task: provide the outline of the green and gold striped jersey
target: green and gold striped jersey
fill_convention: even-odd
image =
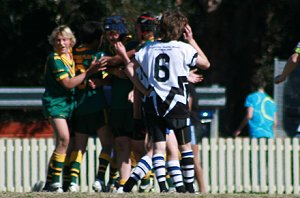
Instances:
[[[70,105],[74,107],[74,89],[67,90],[58,82],[68,77],[71,78],[75,76],[75,64],[72,57],[70,60],[65,54],[61,55],[55,52],[53,52],[48,55],[45,67],[44,79],[45,83],[45,91],[42,98],[43,104],[45,108],[53,108],[54,106],[58,106],[63,104],[66,106]]]
[[[75,115],[84,115],[101,110],[107,107],[107,104],[102,86],[95,88],[97,89],[92,89],[88,84],[88,79],[82,83],[82,84],[77,87],[75,93],[77,104],[76,110],[74,111]],[[86,71],[89,67],[95,56],[100,59],[101,54],[104,54],[102,52],[98,52],[85,47],[79,47],[74,50],[74,56],[76,75],[77,75]],[[102,78],[102,74],[101,72],[97,72],[97,73],[89,77],[89,79],[97,79],[101,80]]]

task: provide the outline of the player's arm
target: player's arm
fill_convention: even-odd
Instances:
[[[101,57],[100,62],[102,63],[100,64],[106,65],[106,64],[110,66],[118,66],[123,63],[123,61],[122,57],[118,54],[114,56],[105,56]],[[135,55],[133,54],[137,51],[134,49],[126,52],[128,57],[132,58]]]
[[[128,77],[132,82],[137,89],[144,95],[148,95],[149,93],[149,92],[140,81],[137,75],[135,70],[140,66],[138,62],[133,58],[132,61],[131,61],[126,52],[125,46],[120,42],[116,42],[118,43],[115,43],[115,48],[117,52],[122,58],[124,63],[125,63],[125,67],[124,71]]]
[[[192,69],[194,70],[190,70],[188,76],[187,75],[188,82],[195,84],[196,83],[202,82],[204,78],[203,75],[197,73],[198,70],[196,69]]]
[[[124,70],[127,75],[137,89],[144,95],[148,96],[150,91],[146,89],[142,83],[140,81],[137,75],[135,70],[140,66],[138,62],[133,58],[132,61],[127,62],[126,66]]]
[[[296,68],[300,61],[300,57],[299,53],[296,52],[290,56],[286,64],[285,65],[283,70],[281,74],[276,76],[275,79],[275,83],[277,84],[282,82],[285,81],[287,76]]]
[[[102,79],[96,78],[92,78],[88,80],[88,84],[92,89],[96,89],[95,88],[107,85],[111,85],[111,83],[109,79]]]
[[[247,107],[247,111],[246,114],[243,119],[236,131],[234,133],[235,136],[238,136],[246,125],[248,124],[249,120],[251,120],[253,116],[253,108],[251,107]]]
[[[210,63],[207,58],[203,51],[201,49],[198,45],[194,38],[193,39],[193,35],[191,27],[188,25],[186,25],[185,28],[185,30],[183,34],[186,41],[197,50],[198,56],[196,61],[196,65],[200,68],[204,70],[208,69],[210,67]]]
[[[66,77],[59,81],[60,84],[66,89],[70,89],[74,88],[79,85],[87,78],[93,74],[105,68],[101,68],[102,65],[96,60],[96,57],[92,62],[89,68],[84,72],[72,78]]]
[[[192,111],[193,97],[192,98],[191,94],[189,94],[188,99],[188,106],[190,111]]]
[[[124,79],[128,79],[127,75],[124,73],[124,68],[122,67],[123,68],[119,67],[110,67],[112,68],[108,68],[106,71],[110,74],[118,77],[119,78]]]

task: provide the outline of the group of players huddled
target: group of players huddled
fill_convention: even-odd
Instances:
[[[49,37],[49,42],[53,47],[53,51],[47,58],[45,69],[45,91],[42,98],[45,116],[49,119],[56,136],[56,145],[48,165],[46,182],[37,183],[33,190],[51,192],[79,192],[78,178],[80,174],[80,167],[89,137],[98,137],[101,143],[102,149],[99,156],[99,163],[98,172],[93,185],[94,192],[115,192],[120,193],[131,192],[134,186],[139,184],[138,192],[148,192],[154,190],[154,173],[161,192],[175,191],[181,193],[194,193],[194,156],[191,144],[191,127],[189,101],[189,85],[203,79],[194,69],[208,69],[210,64],[207,58],[193,37],[191,28],[185,15],[177,10],[164,12],[158,17],[146,12],[139,16],[135,23],[136,34],[134,39],[128,32],[122,17],[117,15],[107,17],[103,22],[93,21],[88,21],[83,24],[78,33],[79,44],[75,45],[77,40],[70,28],[64,24],[55,28]],[[105,181],[105,172],[109,170],[109,180]],[[202,186],[201,192],[205,191]]]

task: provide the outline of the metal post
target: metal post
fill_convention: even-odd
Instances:
[[[215,109],[214,113],[213,114],[211,125],[210,130],[210,137],[213,138],[218,138],[219,132],[219,109]]]

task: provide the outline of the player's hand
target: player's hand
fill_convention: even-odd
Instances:
[[[132,103],[134,102],[134,90],[133,90],[129,92],[128,95],[128,101]]]
[[[240,135],[241,131],[242,130],[237,130],[234,132],[234,136],[236,136]]]
[[[124,45],[123,46],[122,42],[116,42],[114,45],[114,46],[116,53],[120,55],[120,56],[124,56],[126,53],[126,49]]]
[[[278,84],[286,80],[286,77],[282,75],[277,75],[274,79],[275,84]]]
[[[97,60],[96,56],[91,63],[89,67],[86,72],[87,76],[87,77],[91,75],[92,74],[96,73],[96,72],[104,70],[105,68],[101,66],[101,63]]]
[[[192,83],[197,83],[202,82],[204,78],[203,75],[197,73],[197,69],[194,69],[190,71],[188,76],[187,77],[189,82]]]
[[[88,80],[88,85],[93,89],[97,88],[96,87],[96,83],[91,79]]]
[[[193,35],[192,30],[189,24],[187,24],[184,29],[183,35],[185,40],[189,42],[189,41],[193,40]]]
[[[104,56],[100,58],[99,61],[102,66],[103,67],[104,67],[108,64],[111,59],[111,57],[109,56]]]

